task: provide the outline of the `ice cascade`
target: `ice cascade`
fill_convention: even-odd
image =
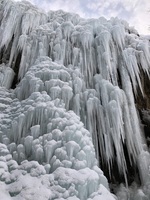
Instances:
[[[129,192],[122,184],[116,194],[120,200],[150,199],[150,193],[148,189],[150,185],[150,156],[146,145],[142,126],[135,103],[139,94],[145,99],[141,78],[141,71],[149,78],[150,66],[150,43],[148,39],[139,36],[137,32],[124,21],[114,18],[107,20],[102,17],[95,19],[84,19],[75,14],[67,13],[61,10],[45,13],[26,1],[16,2],[9,0],[2,0],[0,4],[0,118],[0,188],[0,199],[33,199],[52,200],[56,199],[81,200],[113,200],[117,198],[109,192],[108,181],[99,167],[106,167],[107,174],[111,180],[115,175],[113,174],[114,168],[118,171],[118,175],[123,177],[124,181],[128,186],[128,174],[129,168],[138,168],[140,179],[142,185],[138,192]],[[38,187],[42,192],[36,192]]]

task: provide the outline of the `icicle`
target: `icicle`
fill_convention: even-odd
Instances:
[[[141,83],[139,74],[140,74],[139,68],[138,65],[135,54],[135,50],[131,49],[133,48],[127,48],[129,49],[125,49],[123,52],[123,58],[125,62],[127,69],[131,79],[133,88],[135,95],[137,95],[137,85],[138,85],[141,91],[142,95],[144,95],[143,92]]]
[[[13,80],[15,75],[14,71],[9,67],[4,65],[3,63],[1,66],[0,64],[0,86],[2,87],[6,87],[7,89],[11,89],[10,88],[12,85]]]
[[[116,25],[112,27],[112,35],[113,39],[115,42],[118,48],[118,51],[120,47],[121,51],[124,47],[125,43],[124,39],[125,37],[125,33],[124,26],[122,25]]]
[[[67,39],[65,40],[68,40],[70,36],[74,29],[74,28],[73,24],[69,21],[68,22],[64,22],[61,26],[62,30],[62,34],[63,33],[65,38]]]

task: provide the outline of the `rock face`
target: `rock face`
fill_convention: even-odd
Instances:
[[[149,142],[149,129],[150,83],[149,79],[150,63],[150,44],[147,38],[142,37],[124,21],[112,17],[109,21],[104,18],[94,19],[82,19],[77,15],[60,11],[44,13],[27,2],[14,2],[10,0],[3,0],[0,5],[0,88],[0,142],[0,156],[2,196],[11,199],[50,199],[87,200],[107,199],[112,200],[116,198],[109,191],[107,180],[100,168],[101,168],[111,183],[123,183],[127,185],[135,182],[129,190],[121,184],[114,190],[120,200],[150,199],[149,189],[150,185],[149,171],[150,163],[150,157],[145,139]],[[145,137],[142,126],[142,122],[145,126]],[[34,188],[40,188],[41,192],[37,192]],[[140,181],[142,186],[138,189]]]
[[[139,90],[138,93],[138,94],[136,98],[135,97],[136,106],[140,114],[140,116],[142,123],[144,132],[148,146],[150,145],[150,139],[149,141],[150,137],[150,81],[148,75],[147,75],[142,72],[141,73],[141,81],[144,94],[143,96]]]

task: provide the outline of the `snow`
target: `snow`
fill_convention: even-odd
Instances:
[[[104,18],[94,19],[82,19],[78,15],[59,11],[45,13],[27,2],[14,2],[10,0],[5,0],[0,4],[1,14],[0,12],[1,25],[0,32],[1,36],[0,43],[0,50],[2,57],[0,68],[0,109],[2,113],[0,117],[0,164],[2,192],[3,198],[18,199],[74,199],[87,200],[107,199],[112,200],[117,198],[110,193],[107,180],[98,166],[105,164],[110,175],[113,176],[112,167],[115,159],[119,174],[123,175],[127,186],[127,169],[126,153],[128,154],[130,165],[138,167],[142,186],[131,200],[136,199],[148,198],[150,157],[149,153],[145,147],[142,128],[135,102],[139,88],[144,98],[140,74],[142,69],[149,77],[150,57],[150,45],[147,37],[139,37],[136,31],[125,22],[115,18],[108,20]],[[129,191],[122,185],[117,191],[118,199],[127,199]],[[14,90],[10,89],[15,75],[15,69],[19,82]],[[123,151],[125,146],[128,152]]]
[[[9,200],[11,200],[11,198],[8,192],[7,192],[5,184],[2,182],[0,182],[0,189],[1,187],[0,194],[0,199]]]

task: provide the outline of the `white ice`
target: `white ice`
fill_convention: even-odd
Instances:
[[[103,200],[116,198],[109,191],[107,180],[98,166],[105,163],[112,177],[112,166],[115,160],[118,169],[118,173],[123,175],[127,186],[127,164],[124,146],[126,146],[130,164],[138,166],[142,186],[129,200],[149,198],[148,188],[150,187],[149,176],[150,156],[145,146],[141,124],[135,102],[139,89],[144,98],[140,74],[142,70],[149,78],[150,56],[150,48],[149,39],[145,37],[139,37],[137,32],[124,21],[114,18],[107,20],[102,17],[98,19],[84,19],[75,14],[67,13],[61,10],[45,13],[27,2],[14,2],[10,0],[3,0],[0,4],[0,36],[0,50],[1,54],[0,77],[0,162],[0,174],[1,194],[7,199],[52,199],[58,199]],[[129,191],[123,186],[117,189],[118,198],[127,200]],[[10,90],[15,75],[14,70],[19,78],[15,90]],[[40,192],[35,189],[38,188]]]

